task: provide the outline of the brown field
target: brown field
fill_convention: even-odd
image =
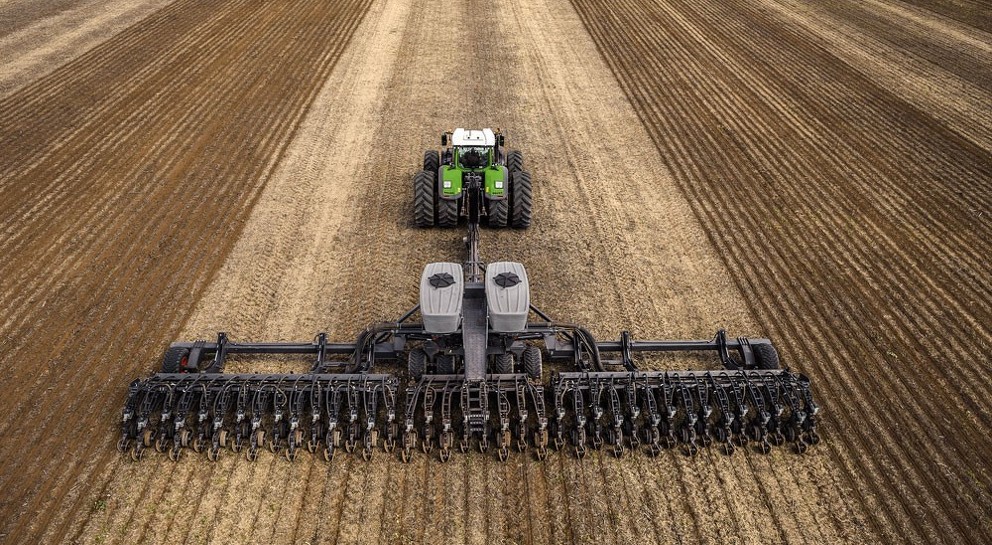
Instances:
[[[980,1],[616,0],[286,0],[274,3],[245,0],[0,0],[0,364],[6,371],[0,381],[0,543],[992,543],[992,253],[992,12]],[[800,456],[790,452],[640,456],[618,460],[603,452],[580,461],[562,451],[542,462],[518,453],[502,464],[492,455],[456,455],[448,465],[420,454],[409,465],[381,452],[370,462],[342,456],[329,465],[305,454],[292,464],[265,451],[254,464],[229,452],[216,464],[190,453],[176,464],[157,454],[135,465],[114,449],[127,383],[156,369],[167,342],[229,332],[239,340],[307,340],[320,329],[345,342],[368,322],[394,318],[415,303],[418,272],[425,262],[461,258],[460,231],[414,229],[408,184],[424,148],[435,146],[437,133],[456,126],[502,126],[512,147],[523,149],[535,182],[535,224],[529,231],[484,231],[483,257],[524,261],[534,284],[534,302],[560,319],[588,324],[602,338],[629,328],[637,338],[709,337],[717,328],[774,339],[787,364],[811,377],[823,411],[821,444]]]

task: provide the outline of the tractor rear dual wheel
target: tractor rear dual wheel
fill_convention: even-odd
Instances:
[[[436,183],[434,183],[431,188],[430,192],[433,200],[433,224],[442,227],[453,227],[457,226],[460,209],[460,201],[442,199],[438,190]],[[439,153],[435,150],[426,150],[424,154],[423,163],[423,171],[427,173],[432,182],[436,182],[440,163]],[[418,223],[419,226],[426,227],[431,225],[421,225]],[[426,207],[423,213],[426,215]]]
[[[507,226],[509,217],[509,198],[505,198],[501,200],[490,200],[486,202],[489,226],[496,228],[502,228]]]
[[[527,228],[531,225],[533,196],[530,174],[524,170],[524,156],[519,150],[511,150],[507,155],[505,164],[509,175],[509,203],[505,204],[508,214],[508,220],[506,224],[516,228]]]
[[[500,200],[491,200],[487,202],[489,221],[489,226],[499,228],[509,226],[522,229],[530,227],[532,220],[532,212],[533,196],[531,179],[529,173],[524,171],[515,171],[510,176],[510,181],[507,198]]]
[[[433,226],[435,221],[435,192],[434,181],[435,175],[423,169],[414,176],[414,220],[417,227],[425,228]]]
[[[457,227],[460,206],[460,200],[446,200],[439,197],[436,204],[436,224],[440,227]]]
[[[515,174],[521,171],[523,167],[523,154],[517,150],[512,150],[507,153],[505,160],[505,165],[509,176],[506,199],[500,200],[490,200],[486,202],[489,227],[502,228],[512,224],[512,208],[511,203],[513,196],[513,179]]]
[[[529,172],[524,171],[519,171],[511,174],[511,212],[510,225],[515,228],[527,228],[531,225],[533,197],[531,180]]]

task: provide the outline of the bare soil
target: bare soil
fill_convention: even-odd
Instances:
[[[618,0],[395,1],[198,1],[109,3],[100,15],[85,1],[36,4],[19,12],[17,0],[0,4],[0,22],[0,53],[29,67],[0,72],[0,278],[0,363],[5,369],[0,417],[0,542],[53,543],[452,543],[986,543],[992,540],[989,439],[990,257],[992,38],[971,3],[879,1],[806,4],[790,0],[686,2]],[[718,454],[575,458],[554,452],[545,463],[517,454],[506,463],[475,452],[444,464],[420,454],[409,465],[381,452],[370,462],[342,456],[330,465],[303,455],[293,464],[266,452],[253,464],[229,452],[217,464],[190,454],[175,464],[161,456],[130,464],[115,453],[116,423],[128,382],[155,369],[167,342],[228,332],[240,340],[303,340],[324,329],[336,340],[348,340],[369,322],[395,318],[415,303],[418,271],[428,261],[461,259],[461,231],[413,228],[409,184],[423,150],[454,126],[502,126],[512,147],[523,150],[536,187],[535,224],[529,231],[484,231],[483,257],[523,261],[535,286],[534,303],[560,319],[584,323],[604,339],[629,328],[637,338],[709,337],[718,328],[775,339],[787,364],[811,377],[824,410],[823,443],[801,457],[790,452]],[[72,28],[100,40],[68,41]]]

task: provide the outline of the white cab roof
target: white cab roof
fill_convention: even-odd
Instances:
[[[493,131],[488,128],[479,130],[477,129],[470,129],[456,128],[452,134],[452,145],[457,146],[495,146],[495,136]]]

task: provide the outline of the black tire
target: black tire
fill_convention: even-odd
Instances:
[[[436,224],[440,227],[456,227],[458,222],[460,200],[447,200],[438,198],[436,212]]]
[[[527,228],[531,225],[533,200],[531,180],[528,171],[521,171],[511,175],[511,190],[512,194],[511,201],[512,212],[511,225],[516,228]]]
[[[494,363],[492,372],[496,374],[509,374],[513,373],[513,355],[510,353],[495,355],[493,362]]]
[[[509,200],[507,197],[502,200],[489,200],[487,203],[487,207],[489,226],[496,228],[502,228],[507,226],[509,214]]]
[[[755,360],[756,368],[761,369],[772,370],[780,368],[780,363],[777,351],[772,344],[760,344],[752,346],[753,355]]]
[[[423,228],[434,226],[434,192],[435,194],[434,181],[435,175],[425,171],[419,171],[414,178],[414,218],[416,226]]]
[[[505,164],[508,171],[511,175],[516,172],[523,170],[524,159],[522,153],[518,150],[511,150],[507,155]]]
[[[439,153],[435,150],[428,150],[424,152],[423,163],[423,170],[433,173],[436,177],[440,162]]]
[[[418,381],[426,371],[427,365],[427,355],[423,350],[418,348],[411,351],[408,356],[408,370],[410,377]]]
[[[538,380],[541,378],[543,370],[542,354],[539,348],[533,346],[529,346],[524,349],[522,356],[523,364],[523,370],[530,378]]]
[[[436,358],[436,373],[440,375],[455,374],[455,362],[453,356],[443,355],[438,355]]]
[[[168,349],[164,357],[162,365],[161,373],[176,373],[185,372],[183,360],[188,360],[189,353],[189,349],[185,348],[178,348],[174,347]]]

